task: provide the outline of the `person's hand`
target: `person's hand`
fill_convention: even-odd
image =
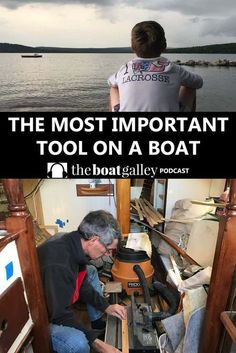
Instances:
[[[111,304],[113,305],[109,305],[106,309],[105,312],[110,315],[114,316],[120,319],[121,320],[125,320],[127,315],[125,307],[118,304]]]
[[[93,343],[92,342],[92,347],[96,352],[101,353],[120,353],[122,352],[118,349],[112,346],[111,345],[104,342],[99,339],[95,339]]]

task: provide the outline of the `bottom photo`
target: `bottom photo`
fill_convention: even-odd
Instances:
[[[0,352],[43,353],[79,353],[148,352],[173,353],[236,352],[236,179],[214,179],[0,179]]]

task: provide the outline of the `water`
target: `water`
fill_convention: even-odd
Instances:
[[[29,59],[21,58],[20,54],[15,54],[0,53],[0,111],[89,111],[93,112],[98,111],[108,111],[108,93],[107,78],[123,64],[134,56],[131,54],[44,54],[42,58]],[[204,87],[197,94],[197,110],[209,112],[222,111],[236,111],[236,67],[196,67],[187,67],[188,70],[198,73],[204,78]],[[165,54],[171,60],[176,60],[187,61],[188,59],[201,60],[207,60],[213,62],[219,59],[225,59],[236,60],[236,54]]]

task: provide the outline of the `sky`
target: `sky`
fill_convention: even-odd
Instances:
[[[129,0],[37,0],[0,0],[0,42],[36,46],[50,46],[79,48],[116,47],[130,47],[130,33],[132,28],[136,23],[147,20],[154,20],[160,23],[165,30],[168,47],[179,47],[236,42],[236,0],[230,0]]]

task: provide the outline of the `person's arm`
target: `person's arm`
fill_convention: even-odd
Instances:
[[[108,301],[97,291],[94,288],[88,280],[86,276],[81,286],[79,293],[79,299],[83,302],[87,304],[89,304],[96,308],[98,310],[104,312],[109,305]]]
[[[85,329],[76,319],[72,310],[71,309],[71,302],[74,291],[73,281],[73,277],[64,266],[55,265],[53,266],[48,266],[42,270],[42,276],[44,291],[46,299],[49,318],[49,322],[57,325],[61,325],[75,328],[85,333],[90,345],[91,345],[96,337],[94,333]]]
[[[115,112],[119,111],[119,106],[120,102],[119,99],[118,80],[118,74],[116,73],[112,75],[111,75],[108,80],[108,84],[110,88],[109,97],[109,111],[111,111]]]
[[[188,111],[195,112],[196,110],[196,89],[200,89],[203,85],[203,81],[202,77],[194,73],[190,72],[186,70],[181,66],[176,65],[176,67],[179,73],[179,77],[181,86],[179,92],[179,101],[181,105],[180,111]]]
[[[106,343],[98,339],[95,339],[92,345],[92,347],[96,352],[101,353],[116,353],[121,352],[121,351],[114,347],[109,344]]]
[[[126,311],[124,307],[118,304],[115,304],[109,305],[108,301],[97,291],[91,283],[89,277],[90,276],[86,276],[81,286],[79,294],[79,298],[84,302],[91,305],[97,309],[110,315],[115,316],[121,320],[126,318]]]
[[[111,87],[110,90],[109,108],[109,111],[113,111],[114,112],[119,111],[119,92],[118,87]]]
[[[194,89],[200,89],[203,85],[203,80],[201,76],[194,73],[188,71],[181,66],[177,66],[176,64],[176,67],[178,67],[180,82],[181,86],[183,86]]]
[[[188,111],[195,112],[196,110],[196,89],[190,88],[185,86],[181,86],[179,92],[179,101],[181,105],[181,110],[179,111]]]

